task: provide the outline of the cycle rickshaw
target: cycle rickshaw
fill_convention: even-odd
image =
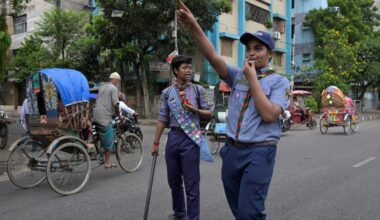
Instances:
[[[315,129],[317,125],[317,120],[313,119],[313,115],[309,108],[307,107],[305,102],[307,97],[312,95],[311,94],[313,93],[307,91],[301,90],[294,90],[289,94],[291,94],[291,98],[290,102],[289,107],[288,109],[291,115],[290,119],[288,119],[284,120],[284,128],[286,128],[286,130],[289,130],[292,124],[306,124],[307,127],[311,130]]]
[[[7,165],[8,176],[12,183],[21,188],[31,188],[37,186],[46,179],[50,187],[56,192],[63,195],[70,195],[78,192],[85,186],[89,179],[91,171],[91,160],[97,160],[101,163],[102,149],[98,144],[90,145],[91,133],[89,93],[89,88],[87,80],[81,72],[75,70],[54,68],[52,69],[44,69],[29,76],[26,81],[26,95],[30,114],[27,120],[28,128],[28,135],[17,140],[9,147],[10,153]],[[141,141],[136,135],[126,132],[117,135],[116,156],[121,168],[129,172],[136,170],[141,164],[143,151]],[[135,157],[135,160],[129,160],[130,157]]]
[[[342,126],[346,135],[349,135],[358,130],[359,126],[359,117],[356,113],[353,106],[349,106],[346,104],[345,97],[341,90],[335,86],[330,86],[323,90],[321,96],[321,107],[323,113],[320,118],[320,132],[323,134],[327,133],[329,127]]]
[[[212,154],[216,154],[221,147],[222,143],[225,143],[227,137],[226,132],[226,123],[228,112],[228,101],[231,90],[227,84],[220,80],[220,83],[215,86],[214,93],[215,108],[213,117],[207,125],[205,129],[206,133],[205,133],[209,143],[209,147]]]

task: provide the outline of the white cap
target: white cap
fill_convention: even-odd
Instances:
[[[111,73],[109,78],[112,79],[116,79],[120,80],[121,79],[120,75],[116,72],[112,72],[114,73]]]

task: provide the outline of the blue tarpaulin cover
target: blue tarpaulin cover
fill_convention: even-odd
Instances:
[[[44,69],[39,72],[43,73],[53,80],[58,90],[64,105],[66,106],[80,102],[89,101],[89,87],[88,82],[85,76],[80,72],[76,70],[70,69],[50,68],[52,69]]]

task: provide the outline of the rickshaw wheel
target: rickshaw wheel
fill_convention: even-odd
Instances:
[[[317,125],[317,121],[315,119],[311,119],[311,120],[308,126],[310,130],[312,130],[316,129]]]
[[[47,169],[46,168],[47,179],[50,186],[54,191],[62,195],[69,195],[74,194],[78,192],[85,186],[89,179],[91,171],[91,167],[89,155],[83,146],[77,143],[73,142],[69,142],[60,145],[53,151],[48,160]]]
[[[6,123],[2,123],[1,125],[0,123],[0,149],[4,149],[6,147],[8,138],[8,127]]]
[[[321,117],[319,126],[321,134],[326,134],[328,130],[328,125],[326,123],[325,118],[327,116],[322,117],[322,119]]]
[[[351,117],[347,117],[347,118],[344,122],[343,128],[346,135],[349,135],[353,133],[353,131],[351,127],[352,127],[352,121]]]
[[[27,189],[32,188],[38,185],[45,180],[46,176],[45,172],[46,168],[47,158],[45,150],[41,148],[41,146],[39,142],[33,139],[27,138],[28,139],[19,139],[16,147],[12,151],[8,159],[7,164],[7,173],[9,178],[12,183],[21,188]]]
[[[216,135],[211,135],[207,136],[207,138],[208,143],[209,147],[209,148],[212,154],[216,154],[220,148],[221,146],[221,142],[216,141],[215,138],[216,140]]]
[[[142,162],[143,156],[143,149],[141,139],[136,135],[132,133],[126,132],[124,134],[118,137],[117,141],[116,154],[118,162],[121,168],[127,172],[133,172],[137,170],[140,166]]]
[[[357,132],[359,128],[359,121],[357,118],[356,121],[351,123],[351,129],[353,132]]]

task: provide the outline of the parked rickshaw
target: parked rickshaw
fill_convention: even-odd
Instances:
[[[221,147],[223,143],[225,143],[227,137],[226,132],[226,123],[228,112],[228,101],[231,89],[227,84],[220,80],[220,83],[215,86],[214,93],[214,98],[215,108],[213,117],[207,125],[205,129],[211,153],[215,155]]]
[[[356,113],[352,106],[346,106],[345,96],[339,88],[335,86],[330,86],[322,91],[321,98],[321,106],[323,114],[320,117],[320,131],[322,134],[326,134],[329,127],[342,126],[346,135],[349,135],[358,130],[359,126],[359,117]]]
[[[63,195],[70,195],[78,192],[85,186],[89,179],[91,171],[91,160],[102,162],[102,148],[98,145],[90,144],[91,132],[89,94],[89,88],[87,80],[81,72],[75,70],[55,68],[51,69],[44,69],[29,76],[26,81],[26,95],[30,114],[27,122],[29,135],[15,141],[9,148],[11,152],[8,161],[7,167],[9,179],[17,186],[23,188],[31,188],[37,186],[47,178],[49,186],[56,192]],[[136,135],[126,132],[117,136],[116,157],[121,168],[129,172],[136,170],[141,164],[143,151],[141,141]]]
[[[315,129],[317,125],[317,121],[313,118],[313,114],[311,110],[306,106],[306,98],[312,94],[311,92],[302,90],[294,90],[289,94],[291,95],[290,102],[288,109],[291,115],[290,120],[286,120],[283,122],[285,128],[286,126],[287,130],[290,128],[291,124],[304,124],[311,130]]]

